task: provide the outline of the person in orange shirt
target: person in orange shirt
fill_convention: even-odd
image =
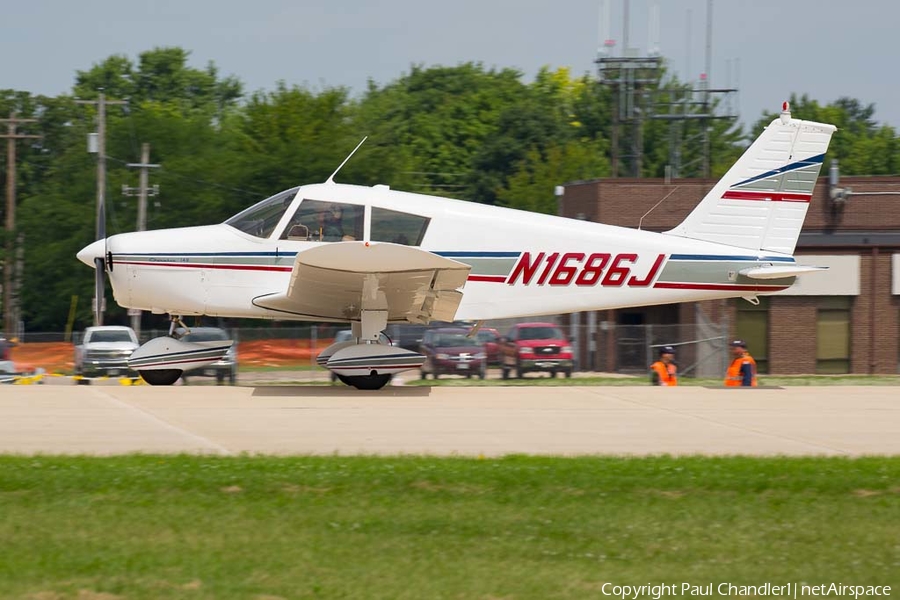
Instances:
[[[747,350],[746,342],[742,340],[734,340],[731,345],[734,358],[727,370],[726,376],[724,384],[729,387],[757,387],[757,369],[755,361]]]
[[[653,385],[664,386],[677,386],[677,366],[674,362],[674,349],[670,346],[665,346],[660,349],[660,359],[651,365],[651,381]]]

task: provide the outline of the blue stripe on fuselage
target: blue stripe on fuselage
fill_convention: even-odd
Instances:
[[[432,253],[442,257],[453,258],[465,257],[468,258],[516,258],[520,256],[522,252],[488,251],[435,251]]]

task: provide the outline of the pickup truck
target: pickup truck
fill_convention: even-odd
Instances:
[[[83,335],[82,343],[75,346],[74,370],[76,375],[88,376],[101,375],[123,375],[129,373],[127,362],[132,353],[140,346],[134,330],[129,327],[119,326],[97,326],[87,328]]]
[[[567,378],[571,377],[573,366],[573,355],[571,345],[559,327],[552,323],[538,323],[521,323],[512,327],[507,336],[500,339],[500,358],[502,378],[507,380],[511,371],[517,379],[523,377],[525,373],[535,371],[549,372],[552,378],[558,373],[564,373]]]

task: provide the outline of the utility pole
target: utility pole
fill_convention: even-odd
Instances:
[[[139,183],[139,188],[130,187],[126,185],[122,185],[122,193],[126,196],[132,196],[137,192],[138,198],[137,231],[146,231],[147,200],[149,196],[156,196],[159,192],[159,186],[148,187],[148,169],[157,168],[161,165],[149,163],[150,143],[143,143],[141,151],[141,163],[127,163],[128,168],[140,168]],[[140,336],[141,314],[140,309],[129,309],[128,312],[131,317],[131,327]]]
[[[34,135],[18,134],[16,130],[18,124],[33,123],[36,119],[18,119],[15,112],[11,112],[9,119],[0,119],[0,123],[7,123],[7,134],[0,137],[7,139],[7,184],[6,195],[7,199],[5,228],[7,237],[5,244],[3,290],[4,325],[6,335],[15,336],[17,328],[17,313],[13,291],[13,272],[16,267],[14,237],[15,228],[16,190],[16,139],[35,139],[41,136]]]
[[[96,238],[100,240],[106,238],[105,225],[106,151],[105,139],[106,135],[106,105],[125,105],[128,101],[107,100],[104,93],[100,92],[96,101],[75,100],[76,104],[96,105],[98,110],[97,152],[98,156],[96,222]],[[105,300],[104,273],[97,267],[95,275],[94,325],[102,325]]]

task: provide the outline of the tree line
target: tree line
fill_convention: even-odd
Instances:
[[[570,181],[611,176],[610,145],[613,104],[609,91],[589,75],[575,76],[566,69],[542,69],[530,83],[517,70],[466,63],[451,67],[415,65],[395,80],[380,86],[373,82],[356,97],[347,88],[275,85],[274,89],[248,93],[238,78],[221,75],[212,62],[203,69],[188,66],[189,51],[181,48],[155,48],[133,59],[116,54],[77,74],[71,93],[50,97],[14,90],[0,90],[0,114],[38,120],[20,129],[42,137],[19,145],[17,231],[25,246],[21,298],[22,314],[28,331],[60,331],[65,327],[73,295],[77,297],[75,328],[91,323],[92,274],[74,258],[77,251],[95,238],[96,156],[86,151],[87,134],[96,130],[96,108],[74,102],[96,99],[100,89],[110,98],[128,100],[128,104],[107,109],[108,234],[135,230],[136,200],[119,195],[122,185],[136,186],[138,173],[125,164],[139,162],[141,143],[151,143],[151,162],[162,165],[150,177],[162,190],[150,203],[147,220],[149,229],[217,223],[275,192],[300,184],[324,181],[365,134],[370,139],[340,173],[338,181],[363,185],[388,184],[393,188],[555,214],[554,186]],[[790,98],[794,116],[833,123],[841,129],[828,154],[841,160],[841,174],[892,174],[900,170],[897,131],[874,120],[874,106],[847,97],[825,105],[803,96]],[[711,127],[712,175],[718,178],[742,152],[748,142],[774,115],[767,114],[747,133],[735,122],[715,121]],[[642,132],[642,176],[662,177],[669,160],[668,126],[660,121],[647,121]],[[664,75],[656,91],[661,97],[686,87],[675,78]],[[697,175],[699,145],[683,158],[687,176]],[[125,322],[124,310],[109,304],[108,320]],[[6,177],[4,152],[0,180]]]

